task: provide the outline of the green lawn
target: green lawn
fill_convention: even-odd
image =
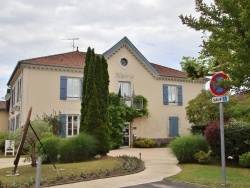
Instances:
[[[210,165],[192,164],[182,164],[180,165],[183,169],[179,174],[166,178],[171,180],[184,182],[195,183],[197,184],[209,186],[214,188],[223,187],[221,184],[222,184],[222,168],[219,166]],[[226,167],[226,187],[229,188],[246,188],[250,187],[250,169],[244,168],[242,168]]]
[[[117,158],[109,157],[105,157],[105,159],[96,160],[78,163],[60,164],[56,164],[56,168],[61,169],[65,169],[65,170],[58,173],[52,170],[54,165],[50,164],[43,164],[42,167],[41,171],[42,177],[41,175],[41,180],[50,179],[57,177],[68,177],[74,175],[78,175],[78,177],[81,173],[85,173],[85,174],[93,172],[97,172],[103,170],[111,170],[118,165],[122,163],[121,159]],[[20,175],[18,176],[10,177],[6,176],[6,171],[13,171],[14,167],[10,168],[0,169],[0,181],[5,184],[9,184],[7,185],[18,183],[18,184],[23,183],[31,182],[36,179],[36,172],[37,168],[31,167],[31,165],[27,165],[23,166],[18,166],[18,168],[17,169]]]

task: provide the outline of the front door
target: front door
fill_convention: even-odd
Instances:
[[[123,134],[123,139],[124,141],[123,146],[130,146],[130,123],[125,123],[124,125],[124,129],[122,130]]]

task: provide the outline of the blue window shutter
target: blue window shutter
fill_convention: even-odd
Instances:
[[[59,118],[62,124],[60,135],[63,137],[66,137],[66,114],[60,114],[60,117]]]
[[[61,76],[60,79],[60,100],[66,100],[67,98],[67,76]]]
[[[84,80],[83,76],[81,79],[80,77],[80,98],[82,99],[83,85],[83,78]]]
[[[177,85],[178,93],[178,105],[181,106],[183,105],[183,100],[182,87],[180,84],[178,87]]]
[[[169,117],[169,135],[170,137],[174,137],[179,135],[179,130],[178,119],[179,121],[178,117]]]
[[[163,84],[163,103],[164,105],[168,105],[169,104],[168,97],[168,85],[167,84]]]

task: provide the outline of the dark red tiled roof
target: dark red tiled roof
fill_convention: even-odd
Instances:
[[[6,106],[6,101],[0,101],[0,110],[5,110]]]
[[[21,60],[21,62],[28,63],[40,64],[47,65],[63,66],[72,67],[77,67],[81,68],[84,67],[85,61],[85,57],[86,53],[84,52],[75,51],[73,52],[72,52],[47,56],[35,58],[23,60]]]
[[[76,67],[80,68],[84,67],[85,63],[85,58],[86,54],[85,52],[73,51],[75,52],[71,52],[59,54],[48,56],[41,57],[23,60],[22,60],[19,62],[26,63],[30,63],[46,65],[63,66],[72,67]],[[187,77],[185,73],[177,70],[166,67],[152,63],[151,64],[159,74],[159,75],[163,76],[180,77]]]
[[[159,65],[152,63],[151,64],[161,76],[182,77],[187,78],[187,76],[184,72],[173,69]]]

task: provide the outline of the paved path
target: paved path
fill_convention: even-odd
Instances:
[[[113,150],[107,155],[113,156],[126,155],[139,157],[141,153],[141,158],[145,163],[145,170],[136,174],[129,175],[117,177],[108,178],[95,180],[65,185],[55,186],[53,187],[57,188],[84,188],[82,187],[89,188],[114,188],[142,184],[159,181],[166,177],[179,173],[181,170],[177,165],[178,161],[170,152],[169,148],[155,148],[149,149],[127,148],[122,148],[124,149]]]

